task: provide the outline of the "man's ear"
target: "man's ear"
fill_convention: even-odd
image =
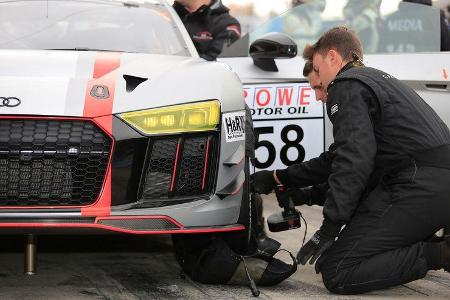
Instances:
[[[342,61],[341,57],[336,50],[332,49],[331,48],[328,52],[329,64],[332,66],[340,65]]]

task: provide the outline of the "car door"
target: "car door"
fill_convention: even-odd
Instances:
[[[325,110],[321,102],[316,101],[314,92],[309,85],[306,79],[301,76],[303,61],[300,57],[277,62],[279,72],[266,72],[253,65],[252,60],[247,58],[224,59],[239,75],[244,85],[244,95],[246,103],[251,109],[257,138],[256,147],[256,169],[276,169],[285,167],[317,156],[325,150]]]

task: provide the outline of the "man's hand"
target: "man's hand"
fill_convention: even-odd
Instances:
[[[310,206],[313,204],[313,201],[311,193],[311,188],[307,188],[297,189],[293,188],[285,191],[286,192],[277,193],[277,199],[280,207],[284,207],[284,204],[287,203],[288,199],[291,198],[295,206],[298,206],[306,204]]]
[[[331,246],[334,241],[334,237],[333,239],[322,236],[319,229],[313,236],[300,250],[297,255],[297,261],[303,265],[305,265],[308,259],[310,264],[314,264],[319,257]]]
[[[273,175],[273,171],[268,171],[264,170],[264,171],[255,172],[252,176],[251,174],[251,179],[255,192],[261,194],[268,194],[272,192],[276,186],[277,184],[275,180]]]
[[[321,255],[330,248],[338,234],[342,225],[337,224],[325,219],[321,227],[313,236],[300,250],[297,255],[297,261],[303,265],[305,265],[308,260],[310,264],[314,264]],[[319,273],[320,269],[317,265],[316,272]]]

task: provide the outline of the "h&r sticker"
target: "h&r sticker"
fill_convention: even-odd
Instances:
[[[233,142],[241,140],[245,140],[245,111],[239,112],[229,113],[223,114],[222,123],[224,127],[225,137],[226,142]]]

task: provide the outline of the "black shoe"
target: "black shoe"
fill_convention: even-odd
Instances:
[[[445,244],[444,247],[445,254],[444,254],[447,259],[447,265],[448,266],[444,267],[444,270],[450,273],[450,231],[448,226],[445,230],[444,228],[444,234],[443,239]]]
[[[241,257],[241,262],[228,283],[241,285],[250,282],[251,285],[255,284],[258,286],[273,286],[283,281],[295,273],[297,269],[297,265],[294,257],[291,255],[293,262],[292,266],[276,258],[264,256],[245,257]]]
[[[276,258],[271,257],[267,266],[258,283],[258,285],[263,286],[272,286],[277,284],[283,281],[289,277],[296,272],[297,268],[297,264],[294,258],[293,265],[289,265],[280,260]]]
[[[265,235],[260,235],[257,240],[257,255],[268,256],[266,257],[271,257],[275,255],[279,249],[281,245],[279,242]]]

